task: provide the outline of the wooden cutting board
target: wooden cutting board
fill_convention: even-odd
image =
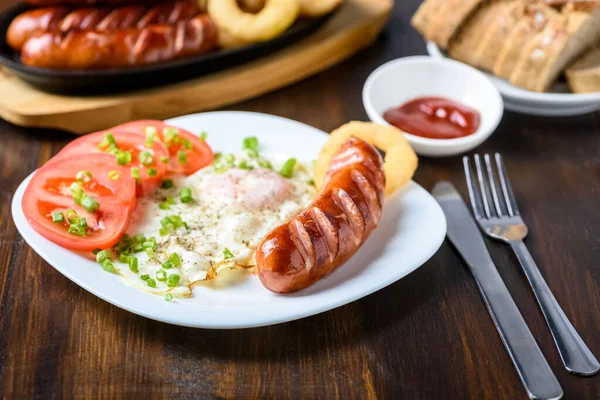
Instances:
[[[122,94],[87,97],[56,95],[40,91],[4,70],[0,71],[0,117],[14,124],[27,127],[46,127],[63,129],[81,134],[99,130],[137,119],[164,119],[185,114],[213,109],[248,99],[296,82],[330,67],[349,57],[372,43],[383,28],[391,13],[394,0],[346,0],[345,4],[331,20],[317,33],[280,51],[256,61],[218,73],[183,82],[155,88]]]

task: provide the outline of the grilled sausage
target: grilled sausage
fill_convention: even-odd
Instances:
[[[276,293],[288,293],[297,291],[308,287],[346,262],[355,254],[376,227],[381,217],[385,186],[385,176],[383,170],[383,161],[377,149],[360,139],[350,138],[342,147],[331,163],[323,189],[313,203],[292,221],[277,228],[265,237],[258,247],[256,257],[258,274],[263,286]]]
[[[44,33],[56,31],[65,33],[77,30],[81,31],[90,30],[104,32],[135,28],[142,29],[157,24],[174,24],[180,21],[186,21],[191,19],[201,12],[195,0],[182,0],[160,4],[153,7],[141,6],[125,6],[112,9],[106,8],[82,8],[71,10],[65,7],[49,7],[27,11],[16,17],[11,23],[7,32],[7,42],[15,51],[20,51],[26,41],[30,38]]]
[[[133,0],[26,0],[25,3],[36,6],[41,7],[54,6],[59,5],[82,6],[86,6],[102,4],[107,5],[118,5],[128,3],[133,3]],[[147,3],[156,3],[161,0],[148,0]]]
[[[72,31],[67,33],[57,32],[45,33],[30,39],[24,44],[21,55],[22,62],[26,65],[43,68],[65,70],[102,69],[149,65],[202,54],[215,48],[218,41],[217,27],[207,14],[201,14],[190,20],[178,22],[172,25],[154,25],[141,29],[135,28],[119,31],[100,32],[96,31]]]

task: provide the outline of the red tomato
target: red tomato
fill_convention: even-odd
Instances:
[[[106,153],[110,151],[110,147],[106,141],[106,135],[111,132],[119,150],[123,152],[129,152],[131,155],[131,162],[126,166],[129,168],[138,168],[140,172],[140,178],[138,182],[137,191],[138,197],[146,196],[154,191],[160,184],[167,170],[167,165],[159,159],[169,156],[167,148],[160,142],[154,141],[151,147],[146,147],[146,136],[140,133],[133,133],[122,130],[112,129],[87,135],[77,139],[70,143],[51,160],[56,160],[84,154]],[[149,152],[153,158],[152,162],[142,163],[139,156],[143,152]],[[112,166],[117,166],[116,156],[111,154],[113,158]],[[156,174],[152,176],[148,174],[151,169],[155,170]],[[131,171],[127,173],[131,176]]]
[[[158,137],[164,142],[168,149],[171,160],[169,164],[168,172],[175,174],[180,174],[189,175],[213,163],[214,159],[214,155],[210,147],[202,140],[192,133],[180,128],[172,127],[165,124],[161,121],[153,120],[140,120],[121,125],[114,128],[115,131],[129,131],[139,133],[146,133],[146,128],[151,127],[156,129]],[[170,141],[165,136],[164,128],[171,128],[176,130],[176,133],[179,138]],[[179,157],[179,152],[185,152],[185,162],[181,163]],[[188,144],[186,148],[185,144],[186,140]]]
[[[67,249],[86,252],[98,249],[107,249],[118,243],[128,226],[136,201],[135,195],[136,187],[135,181],[130,175],[130,169],[114,165],[114,155],[100,154],[75,155],[68,158],[54,159],[36,172],[26,188],[22,201],[23,212],[32,228],[49,240]],[[90,213],[80,206],[75,204],[69,187],[75,181],[78,171],[90,171],[92,176],[91,181],[80,184],[86,195],[94,198],[100,205],[96,212]],[[67,209],[75,210],[79,217],[85,217],[88,226],[83,237],[68,233],[69,225],[64,214]],[[52,213],[63,212],[64,222],[55,224],[52,220]],[[116,171],[118,178],[114,180],[108,177],[110,171]]]

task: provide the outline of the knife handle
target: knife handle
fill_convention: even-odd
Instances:
[[[487,265],[470,268],[473,274],[496,327],[523,384],[530,398],[543,400],[560,399],[563,395],[563,391],[560,385],[508,291],[494,264],[491,262]]]

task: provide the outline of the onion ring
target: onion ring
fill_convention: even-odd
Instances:
[[[341,4],[345,0],[300,0],[300,15],[306,17],[311,17],[313,18],[322,16],[330,13]]]
[[[267,0],[238,0],[239,3],[244,11],[251,13],[257,13],[264,8],[266,1]]]
[[[279,35],[289,28],[295,21],[299,14],[300,8],[298,0],[267,0],[264,8],[256,14],[246,13],[241,10],[236,0],[210,0],[208,4],[208,13],[220,29],[231,35],[234,39],[248,43],[252,43],[271,40]]]
[[[412,178],[418,166],[418,158],[401,131],[393,127],[388,127],[372,123],[358,122],[354,121],[347,124],[332,132],[330,137],[321,150],[314,166],[313,176],[317,189],[321,189],[324,183],[327,171],[332,159],[342,144],[353,136],[369,142],[386,153],[384,170],[386,177],[386,197],[390,196],[409,182]]]

